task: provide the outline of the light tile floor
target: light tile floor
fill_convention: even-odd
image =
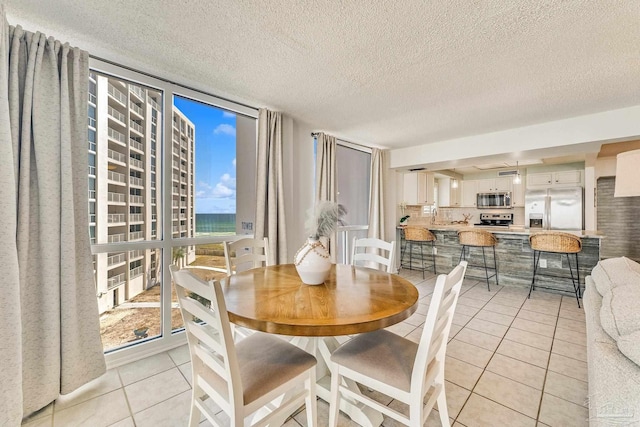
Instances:
[[[575,298],[537,291],[527,300],[528,289],[492,285],[488,292],[485,283],[472,279],[465,279],[450,334],[446,363],[446,391],[452,426],[575,426],[588,425],[586,335],[584,311],[578,308]],[[183,346],[109,371],[104,376],[70,395],[64,396],[24,421],[23,427],[109,426],[183,426],[187,423],[190,401],[190,361],[187,346]],[[418,311],[407,320],[388,329],[415,341],[419,339],[436,277],[430,274],[424,281],[421,273],[404,270],[400,273],[418,287],[420,294]],[[286,427],[307,426],[304,411],[300,411],[287,421]],[[328,425],[328,405],[319,399],[318,426]],[[401,404],[384,396],[375,396],[391,407],[402,410]],[[357,425],[341,413],[339,426]],[[426,425],[440,425],[437,413],[432,413]],[[397,424],[386,417],[382,425],[390,427]],[[205,421],[200,425],[210,425]]]

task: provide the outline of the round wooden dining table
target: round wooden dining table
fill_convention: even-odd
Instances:
[[[317,356],[318,363],[317,395],[328,402],[330,391],[330,355],[339,345],[336,336],[368,332],[390,326],[404,320],[413,314],[417,308],[419,295],[415,286],[400,276],[368,268],[334,263],[327,281],[320,285],[307,285],[302,282],[293,263],[252,269],[231,276],[223,288],[226,306],[230,321],[237,325],[268,333],[295,336],[292,342]],[[340,400],[340,409],[362,426],[380,426],[383,416],[378,412],[345,399]],[[360,393],[358,386],[353,382],[346,385],[355,393]]]
[[[418,292],[415,286],[400,276],[368,268],[333,263],[329,278],[321,285],[305,285],[301,280],[293,263],[253,269],[231,276],[223,290],[230,321],[238,325],[269,333],[298,336],[336,336],[367,332],[390,326],[408,318],[417,308]]]

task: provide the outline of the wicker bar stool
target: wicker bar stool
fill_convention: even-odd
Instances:
[[[550,231],[545,231],[532,234],[529,238],[529,243],[534,252],[533,265],[533,276],[529,293],[529,299],[532,291],[535,289],[535,283],[536,275],[543,276],[563,278],[569,277],[538,273],[538,268],[541,252],[565,254],[567,258],[568,263],[575,295],[579,308],[581,295],[578,254],[582,249],[582,243],[580,238],[574,235],[569,233]],[[575,258],[576,274],[574,277],[573,269],[570,258],[570,254],[573,254]]]
[[[406,268],[407,264],[404,260],[404,256],[407,246],[409,246],[409,257],[408,270],[414,270],[412,261],[413,245],[420,245],[421,268],[416,268],[416,270],[422,270],[423,277],[426,269],[423,247],[425,243],[431,242],[431,250],[434,274],[436,274],[436,266],[434,244],[436,237],[433,233],[424,227],[412,226],[408,226],[404,229],[405,241],[405,245],[401,254],[401,268]]]
[[[469,253],[470,247],[479,247],[482,249],[483,265],[468,265],[468,267],[475,267],[480,268],[484,267],[485,271],[485,276],[488,290],[490,290],[489,281],[490,278],[495,276],[496,284],[499,285],[498,278],[497,258],[495,251],[495,245],[497,244],[497,240],[493,234],[485,230],[473,229],[463,230],[458,231],[459,244],[463,245],[460,257],[460,261],[467,259],[467,254]],[[487,265],[485,249],[490,246],[493,250],[493,268]],[[489,270],[494,270],[493,274],[489,275]]]

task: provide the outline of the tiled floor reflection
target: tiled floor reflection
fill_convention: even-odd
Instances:
[[[527,299],[528,289],[493,286],[487,291],[485,283],[474,280],[465,280],[451,330],[446,363],[446,390],[452,426],[507,426],[577,426],[588,425],[586,343],[584,312],[578,308],[574,298],[536,291]],[[106,375],[71,395],[65,396],[25,421],[22,426],[34,427],[103,426],[187,426],[190,401],[190,364],[188,349],[184,346],[109,371]],[[387,329],[415,341],[419,339],[435,280],[434,275],[422,280],[422,273],[404,271],[400,274],[412,281],[420,290],[420,306],[410,319]],[[318,426],[328,425],[328,405],[319,399],[318,412]],[[306,426],[305,414],[301,410],[286,422],[287,427]],[[440,425],[438,414],[433,412],[425,425]],[[339,426],[357,425],[341,413]],[[386,398],[385,403],[398,410],[405,409],[398,403]],[[382,425],[389,427],[397,424],[386,417]],[[203,420],[202,426],[211,425]]]

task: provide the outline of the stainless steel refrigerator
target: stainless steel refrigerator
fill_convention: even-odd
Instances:
[[[569,188],[554,188],[543,190],[527,190],[525,194],[525,227],[533,229],[562,230],[582,230],[584,222],[583,197],[583,187],[571,187]]]

